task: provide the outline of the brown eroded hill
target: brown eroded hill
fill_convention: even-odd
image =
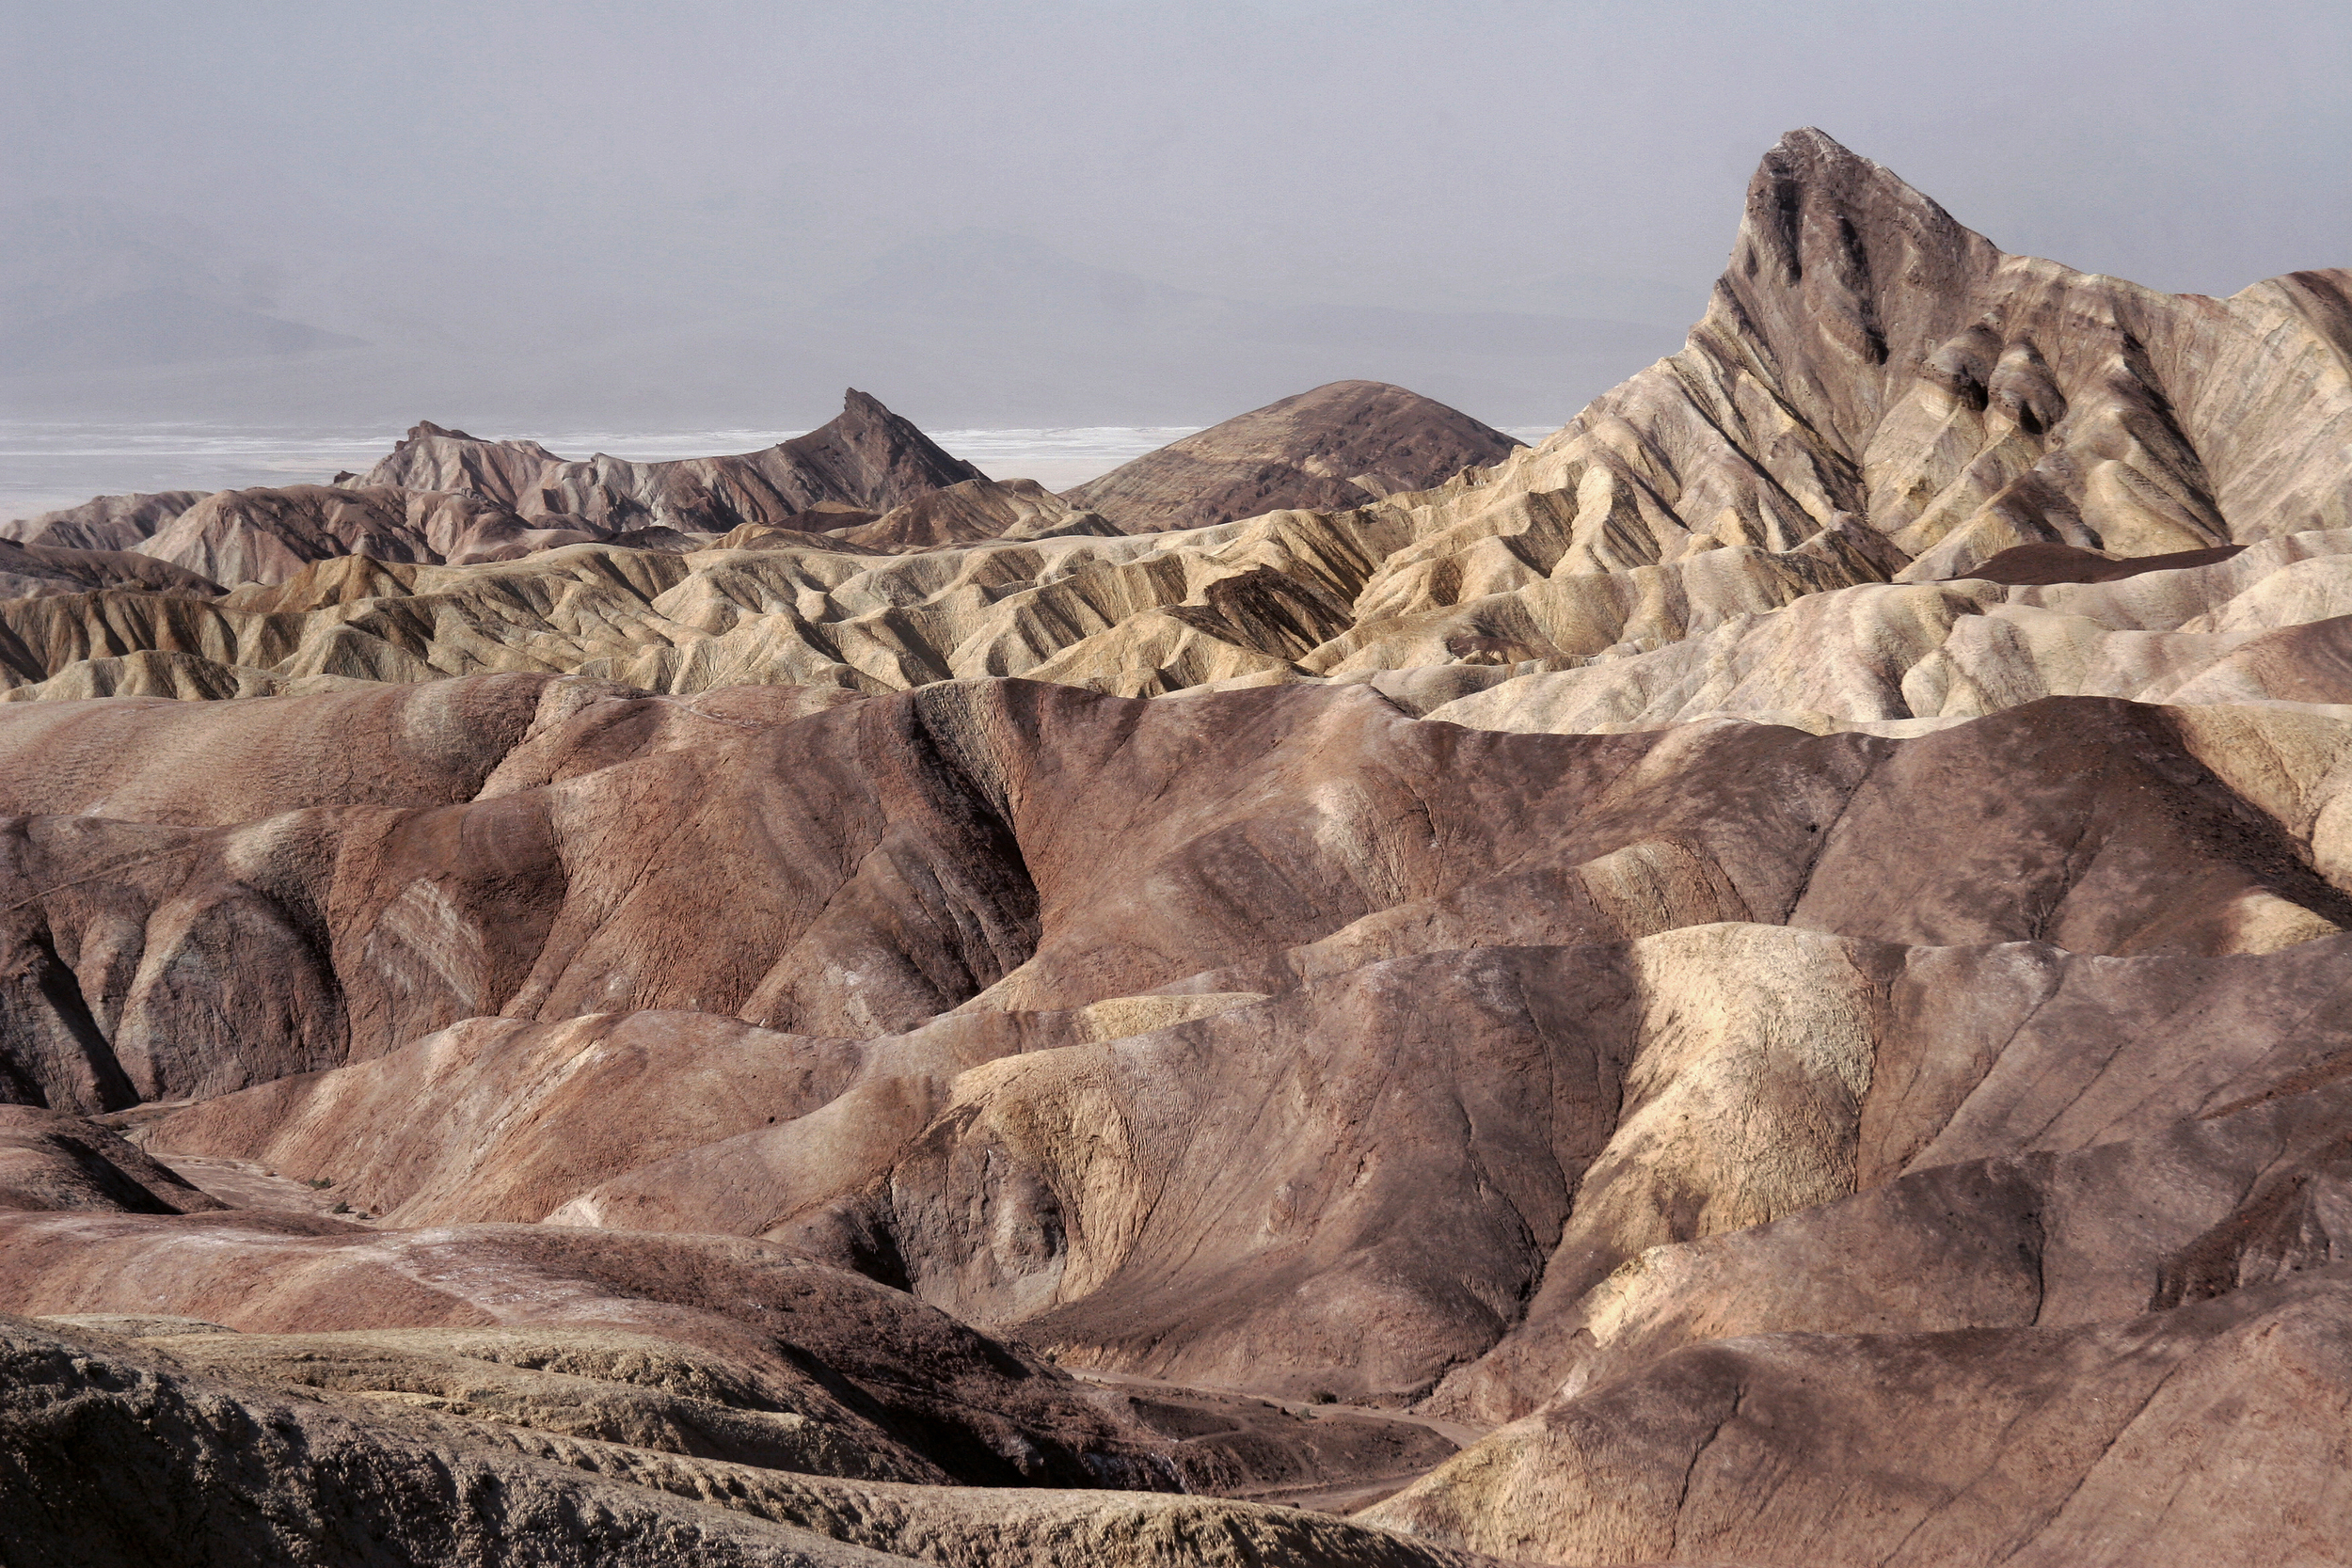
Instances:
[[[1549,1389],[1681,1376],[1672,1353],[1714,1335],[1978,1331],[1837,1415],[1883,1444],[1912,1398],[2008,1373],[2021,1325],[2071,1366],[2136,1319],[2332,1256],[2344,906],[2329,721],[2305,712],[2048,702],[1906,741],[1734,725],[1601,737],[1491,735],[1411,720],[1368,693],[1298,688],[1139,703],[1016,682],[946,686],[887,699],[754,688],[691,705],[564,679],[503,677],[274,702],[24,707],[7,777],[23,823],[14,1082],[56,1101],[208,1100],[133,1124],[154,1157],[324,1180],[387,1229],[232,1216],[31,1215],[0,1227],[0,1301],[16,1312],[164,1313],[275,1336],[478,1325],[469,1292],[495,1291],[497,1323],[635,1332],[745,1357],[737,1285],[675,1285],[738,1256],[823,1260],[1104,1371],[1428,1407],[1476,1423],[1543,1412]],[[616,1474],[587,1438],[785,1470],[884,1461],[849,1413],[786,1405],[824,1427],[789,1452],[741,1421],[452,1365],[460,1344],[206,1345],[206,1367],[573,1435],[530,1451]],[[1542,1523],[1465,1457],[1377,1516],[1470,1548],[1592,1561],[1620,1539]],[[1047,1406],[1024,1442],[1115,1442],[1176,1462],[1152,1426],[1092,1428]],[[1512,1426],[1492,1441],[1540,1487],[1561,1462]],[[2174,1196],[2119,1231],[2106,1219],[2157,1170]],[[2038,1376],[2048,1421],[2104,1392]],[[327,774],[340,739],[405,764]],[[1624,1486],[1682,1449],[1627,1449]],[[580,1281],[663,1307],[582,1306]],[[910,1375],[886,1338],[859,1375]],[[383,1268],[431,1291],[358,1286]]]
[[[2166,559],[2142,576],[2255,585],[2231,547],[2288,546],[2223,638],[2272,632],[2326,617],[2308,603],[2329,589],[2351,521],[2352,350],[2344,274],[2296,273],[2220,300],[2161,293],[1996,249],[1897,178],[1814,131],[1786,136],[1758,168],[1732,261],[1687,346],[1599,399],[1555,436],[1421,490],[1376,495],[1335,470],[1315,504],[1168,534],[1087,538],[1004,494],[952,507],[933,490],[873,545],[918,553],[882,563],[803,538],[671,556],[580,544],[486,565],[371,576],[364,590],[331,560],[289,579],[271,635],[253,640],[230,607],[174,609],[167,621],[71,594],[24,614],[6,676],[33,697],[278,691],[316,676],[402,681],[499,669],[578,672],[676,694],[754,680],[885,690],[952,678],[1018,674],[1133,696],[1240,683],[1371,682],[1421,711],[1503,684],[1536,683],[1497,700],[1506,710],[1553,712],[1555,677],[1650,688],[1629,662],[1706,638],[1779,637],[1775,614],[1809,599],[1827,622],[1877,619],[1893,584],[1982,600],[1971,572],[2017,548],[2073,548],[2103,561]],[[1804,666],[1763,670],[1736,701],[1671,707],[1621,689],[1590,716],[1540,721],[1597,725],[1679,721],[1708,711],[1826,715],[1820,722],[1957,716],[1946,690],[1874,667],[1866,699],[1822,705]],[[2077,629],[2003,641],[1983,700],[1997,705],[2038,692],[2169,696],[2149,679],[2104,673]],[[539,455],[436,436],[372,477],[512,493]],[[1263,434],[1282,464],[1347,450],[1347,422],[1309,395]],[[2155,672],[2184,679],[2233,643],[2173,644]],[[2204,632],[2208,606],[2114,630]],[[2335,701],[2289,673],[2268,700]],[[613,479],[607,507],[648,490],[650,469]],[[1862,634],[1853,655],[1879,667],[1881,639]],[[2004,582],[2010,603],[2050,586]]]
[[[1469,468],[1498,463],[1520,444],[1452,408],[1385,383],[1343,380],[1295,395],[1176,441],[1065,493],[1065,499],[1104,515],[1129,533],[1207,527],[1275,511],[1346,509],[1391,493],[1428,489]]]

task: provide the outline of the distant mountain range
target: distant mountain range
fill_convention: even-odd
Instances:
[[[120,265],[104,263],[133,241],[77,230],[46,243],[97,277],[137,286],[83,298],[57,266],[20,258],[0,288],[0,414],[19,418],[382,420],[404,423],[415,407],[435,406],[469,424],[511,425],[618,419],[651,425],[816,425],[844,383],[869,387],[929,427],[1203,423],[1311,385],[1356,378],[1405,383],[1496,424],[1557,424],[1601,389],[1679,345],[1681,329],[1652,324],[1529,313],[1422,311],[1344,305],[1273,304],[1188,291],[1079,261],[1023,236],[972,230],[909,244],[880,257],[858,281],[810,303],[715,302],[707,313],[658,322],[517,307],[455,287],[436,301],[422,336],[413,321],[332,321],[333,330],[230,300],[236,289],[149,246]]]

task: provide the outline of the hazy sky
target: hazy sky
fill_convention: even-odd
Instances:
[[[202,264],[213,297],[421,354],[498,337],[501,345],[700,329],[824,301],[897,246],[981,230],[1182,291],[1277,305],[1525,312],[1683,326],[1729,248],[1746,175],[1782,130],[1812,123],[1890,166],[2001,245],[2168,289],[2220,293],[2291,268],[2352,262],[2352,5],[1617,3],[762,4],[115,3],[0,0],[0,210],[119,251],[140,237]],[[17,316],[69,307],[144,274],[44,240],[1,279]],[[1630,372],[1650,348],[1611,349]],[[1101,423],[1153,414],[1105,405]]]

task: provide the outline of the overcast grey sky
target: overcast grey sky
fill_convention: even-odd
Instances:
[[[1889,166],[2001,245],[2172,290],[2227,293],[2274,272],[2352,261],[2352,5],[2335,4],[1565,4],[695,3],[0,3],[0,202],[18,230],[0,308],[21,322],[161,284],[405,352],[395,398],[503,410],[559,390],[473,367],[540,348],[611,371],[614,417],[743,418],[816,395],[771,364],[821,333],[808,314],[904,245],[932,261],[885,271],[918,307],[978,268],[1045,308],[1062,286],[1021,282],[1041,253],[1224,301],[1582,317],[1679,332],[1724,260],[1754,161],[1784,129],[1811,123]],[[875,356],[930,418],[1164,419],[1255,387],[1240,370],[1156,406],[1110,368],[1056,378],[1099,331],[1005,324],[958,375],[924,380],[920,327]],[[1522,371],[1465,369],[1445,389],[1498,423],[1556,416],[1658,352],[1649,340],[1600,332],[1545,407]],[[1265,373],[1385,373],[1348,356],[1388,329],[1345,314]],[[855,341],[808,350],[811,379],[856,362]],[[708,363],[710,396],[680,402],[681,365]],[[559,388],[593,417],[600,370]],[[47,396],[0,366],[21,417]],[[55,396],[82,408],[104,390],[88,377]],[[1314,316],[1248,332],[1312,338]],[[1443,379],[1450,367],[1401,350],[1389,356]],[[966,313],[1020,313],[975,295]]]

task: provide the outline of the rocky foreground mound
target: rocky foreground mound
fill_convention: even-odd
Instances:
[[[1878,166],[1807,131],[1767,154],[1726,275],[1691,341],[1548,439],[1439,477],[1482,428],[1373,382],[1319,388],[1062,497],[968,471],[876,404],[771,452],[673,466],[586,462],[421,426],[378,470],[338,486],[97,502],[27,531],[1,639],[0,1259],[0,1558],[90,1561],[2014,1564],[2340,1561],[2352,1513],[2352,277],[2300,273],[2221,300],[2163,295],[1998,250]]]

